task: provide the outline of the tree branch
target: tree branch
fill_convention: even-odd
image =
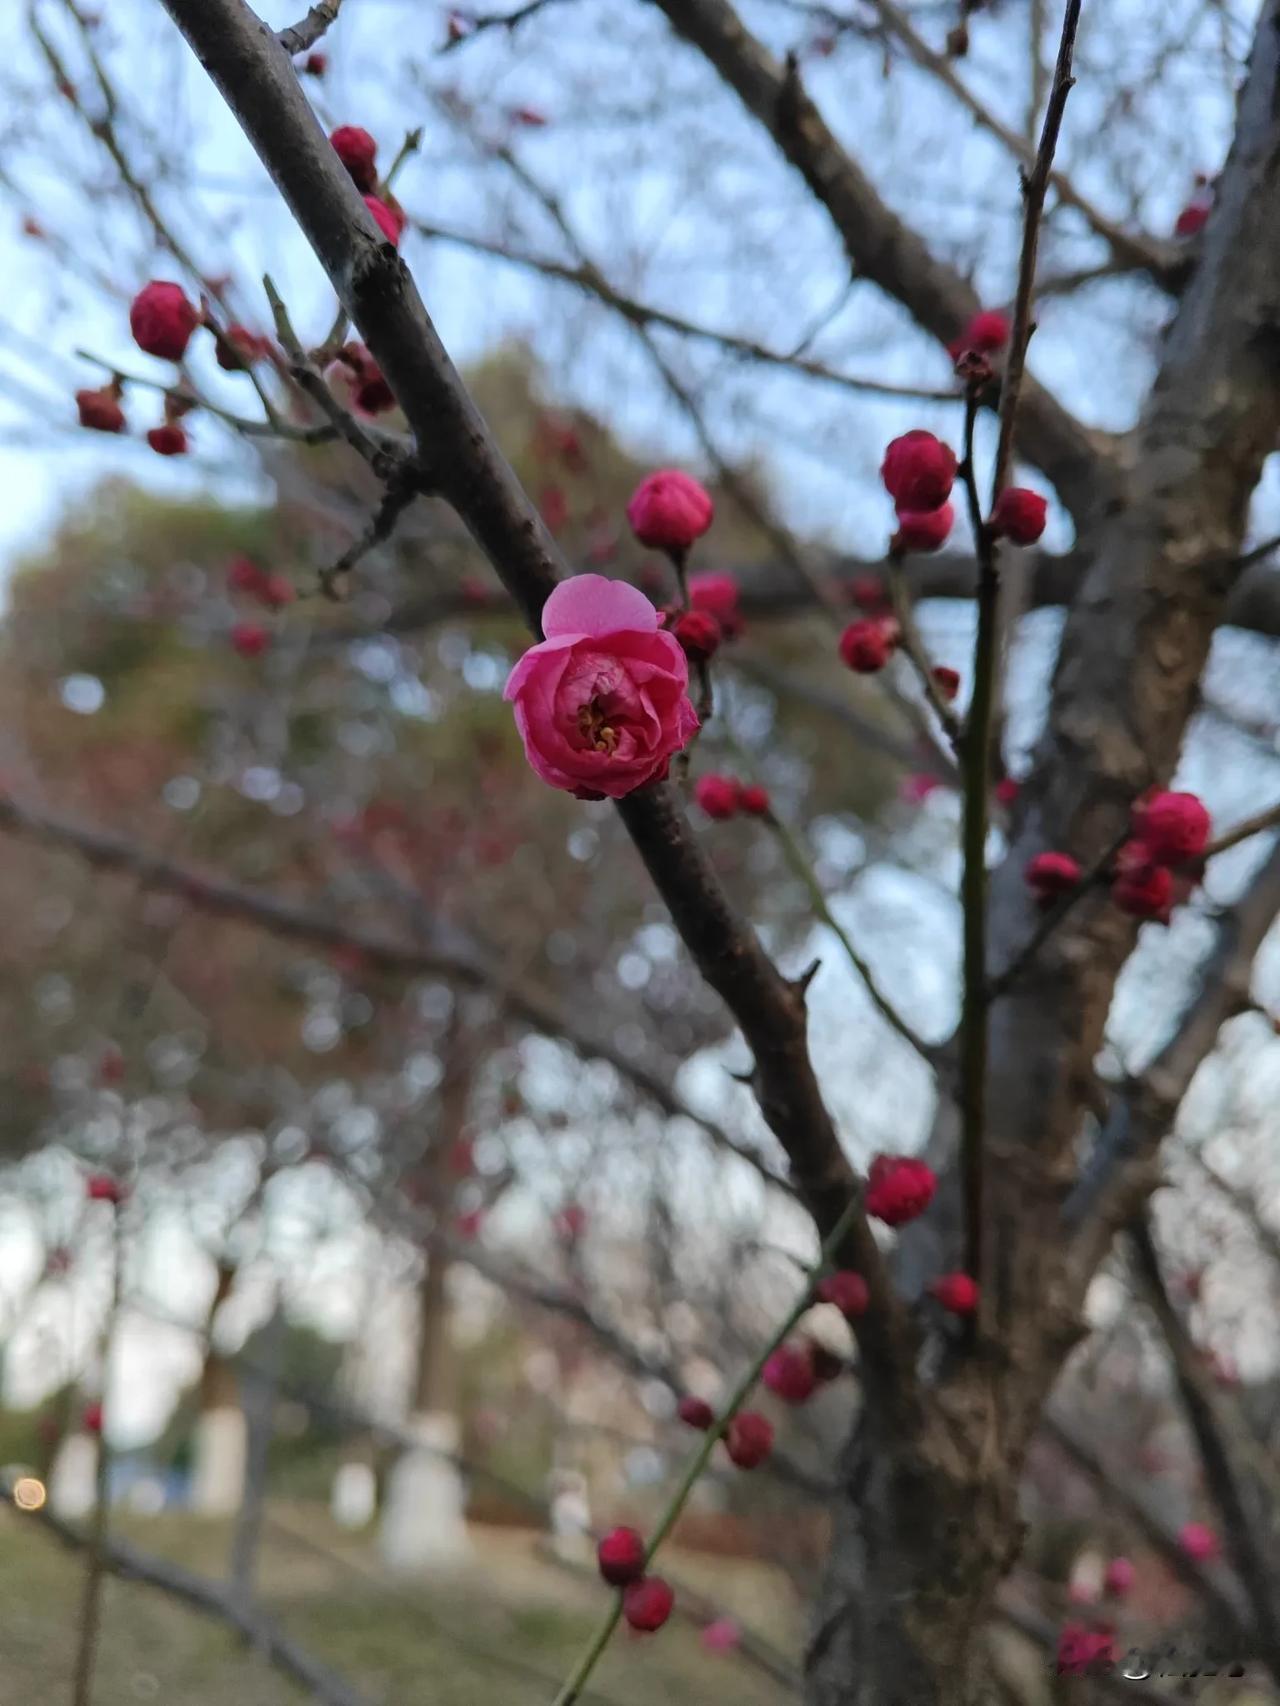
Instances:
[[[679,34],[696,46],[769,133],[830,215],[858,272],[900,302],[924,329],[947,344],[981,306],[976,293],[956,272],[930,254],[921,239],[886,206],[865,174],[842,146],[804,89],[796,63],[782,67],[742,23],[727,0],[654,0]],[[1026,389],[1024,452],[1049,477],[1078,526],[1100,509],[1115,483],[1115,468],[1095,437],[1040,386],[1031,381]]]
[[[769,1182],[790,1193],[795,1188],[751,1148],[738,1142],[718,1123],[701,1114],[672,1089],[672,1066],[638,1062],[608,1039],[579,1024],[552,994],[491,964],[479,948],[463,941],[408,945],[335,922],[333,910],[320,913],[208,876],[107,832],[63,820],[0,795],[0,831],[71,850],[97,868],[128,873],[149,889],[176,894],[209,915],[236,917],[287,940],[301,941],[322,949],[354,949],[371,968],[394,973],[432,975],[491,992],[511,1014],[544,1035],[564,1041],[587,1058],[603,1059],[670,1117],[689,1119],[721,1148],[743,1160]],[[447,935],[437,921],[435,934]]]
[[[890,33],[899,38],[917,64],[938,80],[965,108],[978,124],[996,138],[1026,168],[1034,168],[1037,159],[1033,128],[1029,142],[1005,125],[968,88],[945,56],[934,51],[916,31],[907,17],[892,0],[869,0]],[[1172,245],[1161,245],[1145,235],[1135,235],[1109,219],[1076,189],[1065,173],[1054,169],[1047,178],[1062,204],[1079,212],[1093,232],[1107,243],[1113,254],[1113,264],[1134,271],[1143,270],[1167,289],[1171,272],[1180,258]]]
[[[159,1590],[197,1612],[229,1626],[279,1670],[310,1691],[312,1697],[328,1706],[372,1706],[365,1696],[356,1692],[344,1679],[314,1657],[267,1616],[249,1606],[227,1588],[119,1538],[109,1538],[102,1551],[103,1563],[111,1573]],[[89,1542],[77,1528],[56,1516],[46,1505],[37,1512],[21,1512],[21,1520],[36,1523],[67,1547],[82,1551]],[[13,1505],[13,1487],[0,1483],[0,1496]]]
[[[1275,1551],[1272,1537],[1258,1531],[1221,1422],[1215,1410],[1207,1368],[1168,1295],[1147,1216],[1137,1216],[1128,1230],[1136,1267],[1173,1360],[1175,1376],[1188,1423],[1197,1444],[1209,1490],[1221,1514],[1230,1555],[1250,1603],[1259,1647],[1273,1676],[1280,1682],[1280,1580],[1274,1568]],[[1252,1498],[1256,1509],[1257,1489]]]
[[[292,57],[313,48],[337,19],[343,0],[318,0],[299,23],[278,32],[278,39],[283,50]]]
[[[428,446],[439,491],[455,507],[537,634],[541,607],[564,569],[548,530],[506,463],[448,356],[400,255],[377,231],[306,101],[289,61],[272,34],[241,0],[164,0],[166,5],[267,167],[402,407],[420,445]],[[728,1003],[756,1057],[755,1081],[762,1111],[792,1160],[798,1184],[824,1235],[836,1225],[857,1187],[807,1056],[804,1004],[772,964],[752,930],[735,914],[666,785],[657,784],[620,801],[620,812],[701,972]],[[859,1323],[864,1356],[882,1378],[912,1381],[905,1320],[864,1215],[857,1214],[845,1254],[863,1268],[873,1305]]]

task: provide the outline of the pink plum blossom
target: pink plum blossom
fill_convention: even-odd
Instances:
[[[532,769],[547,784],[585,798],[619,798],[666,776],[671,756],[684,747],[700,725],[688,695],[688,661],[676,638],[659,628],[659,612],[638,588],[594,574],[583,574],[557,585],[541,613],[545,641],[530,648],[514,667],[505,689]]]

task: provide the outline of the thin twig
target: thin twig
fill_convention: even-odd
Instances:
[[[974,430],[977,408],[976,387],[971,387],[966,409],[964,474],[978,554],[978,603],[970,711],[966,726],[964,759],[965,789],[963,834],[964,982],[962,1026],[961,1158],[966,1214],[966,1260],[968,1271],[981,1281],[983,1262],[983,1226],[985,1103],[989,1006],[986,987],[987,840],[990,745],[999,636],[999,570],[996,543],[979,510],[974,453]],[[1025,374],[1041,220],[1066,101],[1073,83],[1072,60],[1082,0],[1067,0],[1056,67],[1035,165],[1025,185],[1023,234],[1010,344],[1001,387],[999,430],[991,487],[993,506],[1004,488],[1012,456],[1019,401]],[[989,1298],[985,1287],[980,1292],[980,1317]]]
[[[860,1204],[858,1198],[850,1203],[824,1241],[819,1261],[809,1275],[800,1297],[753,1360],[692,1455],[647,1544],[644,1568],[648,1569],[665,1539],[671,1532],[728,1424],[752,1391],[770,1355],[782,1343],[811,1304],[814,1287],[824,1264],[837,1250],[844,1235],[859,1213]],[[623,1596],[619,1593],[552,1706],[575,1706],[622,1616]]]
[[[108,1570],[110,1479],[110,1457],[105,1427],[100,1424],[96,1432],[95,1499],[88,1535],[87,1564],[82,1597],[72,1683],[71,1706],[91,1706],[100,1625],[103,1583]],[[114,1346],[122,1293],[122,1237],[119,1204],[111,1205],[111,1288],[108,1311],[101,1338],[101,1398],[105,1399],[109,1387]]]
[[[872,970],[834,914],[801,845],[787,824],[771,810],[766,815],[765,820],[775,835],[789,865],[808,893],[818,917],[835,935],[877,1011],[896,1033],[906,1041],[925,1063],[937,1070],[941,1069],[943,1060],[941,1051],[921,1038],[882,992]]]
[[[892,556],[889,563],[888,583],[894,610],[901,634],[901,648],[915,672],[928,702],[942,726],[954,752],[960,753],[963,733],[961,721],[951,704],[942,693],[915,618],[913,605],[900,557]]]
[[[120,1538],[111,1538],[102,1552],[105,1569],[125,1580],[134,1581],[159,1590],[196,1611],[231,1627],[253,1648],[262,1653],[268,1662],[309,1690],[313,1698],[327,1706],[369,1706],[368,1700],[313,1656],[266,1615],[243,1604],[224,1587],[165,1559],[159,1558]],[[88,1545],[87,1536],[43,1506],[38,1512],[21,1512],[21,1520],[35,1523],[69,1547],[80,1551]],[[0,1497],[13,1505],[13,1488],[0,1482]]]
[[[869,0],[888,30],[898,37],[917,64],[934,76],[965,108],[977,123],[991,134],[1028,169],[1035,170],[1039,163],[1033,139],[1030,143],[1005,124],[966,86],[946,58],[928,45],[893,0]],[[1050,169],[1047,176],[1061,203],[1078,211],[1092,230],[1108,244],[1117,260],[1132,268],[1144,270],[1167,288],[1168,276],[1178,256],[1170,246],[1163,247],[1147,236],[1135,236],[1107,217],[1076,189],[1064,172]],[[1035,90],[1031,112],[1038,115],[1040,93]]]
[[[978,408],[977,388],[971,385],[966,405],[962,477],[977,547],[978,569],[977,618],[972,670],[972,689],[961,757],[964,782],[962,829],[963,982],[961,1032],[961,1164],[965,1209],[965,1270],[980,1283],[980,1313],[984,1309],[983,1257],[985,1102],[989,1013],[986,991],[986,919],[987,897],[986,847],[988,833],[990,746],[999,627],[999,580],[995,546],[981,513],[975,464],[975,427]]]
[[[1077,885],[1048,908],[1027,941],[1002,971],[989,979],[986,986],[986,998],[989,1004],[1006,993],[1036,956],[1044,944],[1056,931],[1083,896],[1109,878],[1118,852],[1131,835],[1127,828],[1081,876]]]
[[[384,437],[374,437],[335,398],[321,375],[309,360],[295,332],[286,308],[271,278],[268,274],[262,281],[271,308],[278,338],[289,359],[291,376],[327,417],[339,437],[346,442],[384,479],[404,465],[404,455],[393,452]]]
[[[565,263],[496,241],[419,219],[410,219],[411,228],[427,239],[451,244],[574,287],[591,296],[629,322],[669,331],[684,337],[709,343],[748,361],[782,368],[797,375],[859,393],[906,401],[957,402],[961,394],[955,389],[920,387],[844,373],[826,363],[796,352],[780,352],[744,335],[709,327],[621,292],[592,267]]]
[[[337,19],[343,0],[318,0],[310,8],[306,16],[295,25],[277,32],[277,38],[285,52],[292,56],[308,51],[321,39]]]
[[[1169,1297],[1148,1218],[1143,1214],[1128,1229],[1136,1266],[1173,1361],[1175,1375],[1188,1423],[1198,1447],[1208,1487],[1221,1514],[1229,1553],[1249,1601],[1260,1650],[1273,1677],[1280,1683],[1280,1577],[1275,1568],[1275,1552],[1265,1528],[1256,1527],[1253,1512],[1258,1491],[1245,1492],[1221,1418],[1217,1415],[1204,1363]]]
[[[511,34],[525,21],[554,5],[565,3],[565,0],[528,0],[508,13],[469,14],[459,7],[458,14],[462,27],[455,32],[451,32],[439,51],[442,55],[451,52],[491,30],[504,29]]]
[[[390,538],[403,514],[425,489],[423,473],[415,462],[406,462],[390,480],[375,512],[362,532],[340,557],[320,571],[320,586],[326,597],[336,600],[343,598],[342,578],[351,571],[362,558]]]
[[[563,1008],[552,993],[492,962],[483,950],[465,941],[409,944],[360,930],[343,922],[337,909],[314,911],[208,876],[119,837],[85,825],[65,821],[0,794],[0,831],[70,850],[98,869],[129,873],[148,889],[180,895],[192,906],[213,916],[238,917],[283,939],[309,943],[318,948],[355,950],[371,970],[434,975],[492,992],[510,1013],[544,1035],[562,1040],[586,1057],[603,1059],[671,1117],[686,1118],[704,1131],[717,1146],[745,1161],[770,1184],[794,1195],[794,1187],[763,1156],[684,1100],[672,1087],[673,1070],[664,1062],[635,1059],[603,1031],[598,1036]]]

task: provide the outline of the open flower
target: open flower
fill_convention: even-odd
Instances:
[[[658,610],[637,588],[587,573],[559,584],[548,598],[541,615],[545,640],[529,649],[514,667],[503,694],[511,703],[530,766],[548,784],[586,798],[622,798],[645,784],[665,778],[671,756],[684,747],[700,725],[688,695],[688,662],[676,638],[660,629]]]

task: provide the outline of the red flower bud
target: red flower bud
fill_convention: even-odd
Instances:
[[[551,484],[543,487],[539,495],[538,505],[541,516],[550,531],[556,533],[565,526],[570,514],[569,502],[563,488],[558,485]]]
[[[82,1426],[85,1432],[94,1435],[100,1435],[103,1427],[103,1407],[101,1403],[91,1402],[85,1406],[82,1415]]]
[[[949,502],[939,508],[925,511],[898,511],[898,528],[890,542],[890,549],[895,552],[927,552],[939,549],[946,540],[954,523],[954,510]]]
[[[255,333],[237,322],[227,327],[224,334],[216,342],[216,361],[224,371],[243,371],[269,353],[272,347],[270,339]]]
[[[855,578],[849,588],[849,601],[869,614],[883,610],[888,601],[887,590],[882,582],[873,575],[862,575]]]
[[[852,670],[859,673],[874,673],[884,668],[889,661],[900,638],[900,630],[895,619],[881,617],[868,617],[859,619],[848,625],[840,636],[839,649],[843,662]]]
[[[637,487],[626,507],[627,519],[637,540],[644,546],[671,551],[685,551],[708,530],[714,517],[714,504],[709,494],[698,481],[680,470],[664,469],[648,475]]]
[[[957,460],[953,451],[928,431],[914,430],[892,441],[887,448],[880,472],[885,486],[898,509],[910,511],[932,511],[943,505],[950,495],[957,469]]]
[[[294,601],[296,595],[293,585],[287,577],[281,574],[271,574],[264,578],[257,594],[265,606],[273,610],[282,608]]]
[[[1006,537],[1016,545],[1027,546],[1036,542],[1043,535],[1047,514],[1047,499],[1027,488],[1009,487],[1001,492],[993,508],[989,524],[993,537]]]
[[[260,594],[266,578],[261,570],[245,555],[234,557],[227,569],[227,582],[230,589],[235,592],[256,595]]]
[[[861,1275],[851,1270],[840,1270],[824,1278],[817,1287],[816,1294],[821,1301],[833,1304],[849,1320],[855,1319],[864,1314],[868,1306],[869,1296],[867,1284]]]
[[[326,74],[328,67],[328,56],[324,52],[315,51],[308,54],[303,63],[302,70],[303,74],[318,78],[322,78]]]
[[[600,1540],[597,1550],[599,1571],[604,1580],[613,1586],[621,1586],[638,1580],[643,1574],[646,1557],[646,1548],[643,1538],[635,1529],[623,1526],[614,1528]]]
[[[1014,778],[1006,776],[997,783],[994,792],[996,800],[1005,807],[1011,807],[1017,799],[1020,791],[1021,784]]]
[[[949,702],[955,700],[960,690],[961,680],[959,672],[947,666],[937,666],[932,671],[933,680],[941,696]]]
[[[674,1591],[661,1577],[646,1577],[627,1586],[623,1592],[623,1616],[631,1628],[642,1633],[654,1632],[666,1624],[674,1605]]]
[[[869,1168],[865,1201],[867,1213],[891,1226],[898,1226],[916,1218],[925,1211],[933,1197],[937,1182],[935,1173],[925,1162],[913,1157],[879,1154],[872,1161]]]
[[[978,1286],[971,1276],[962,1272],[954,1272],[939,1277],[929,1288],[932,1294],[946,1311],[959,1316],[972,1316],[977,1310],[979,1294]]]
[[[270,647],[271,637],[267,629],[256,623],[242,622],[234,625],[231,630],[231,642],[234,649],[240,656],[247,658],[258,658]]]
[[[767,1418],[755,1411],[744,1411],[732,1417],[725,1434],[725,1446],[731,1461],[738,1467],[745,1470],[754,1469],[766,1460],[773,1448],[774,1430]]]
[[[1132,831],[1135,838],[1146,846],[1153,861],[1160,864],[1176,864],[1201,857],[1208,844],[1212,828],[1210,814],[1196,795],[1184,792],[1158,791],[1147,795],[1135,803],[1132,816]]]
[[[1177,218],[1174,228],[1175,235],[1180,238],[1188,239],[1199,234],[1207,223],[1212,207],[1212,200],[1202,197],[1196,197],[1183,208]]]
[[[189,448],[188,436],[182,427],[174,423],[166,423],[148,430],[146,437],[148,445],[158,454],[164,456],[175,456],[188,454]]]
[[[135,341],[144,352],[165,360],[178,361],[183,357],[192,334],[200,321],[200,313],[187,297],[180,284],[163,281],[150,281],[136,296],[130,308],[130,328]]]
[[[713,819],[724,820],[734,817],[740,806],[740,785],[733,778],[717,774],[709,774],[698,779],[694,791],[697,802],[704,812]]]
[[[541,128],[546,126],[548,121],[545,115],[535,108],[521,105],[510,109],[510,115],[513,121],[528,128]]]
[[[733,575],[722,571],[704,571],[688,576],[687,585],[691,609],[714,617],[725,639],[733,638],[742,632],[743,620],[740,605],[740,589]]]
[[[1060,1632],[1057,1645],[1056,1666],[1058,1674],[1083,1676],[1095,1672],[1110,1671],[1114,1666],[1116,1657],[1114,1637],[1109,1631],[1089,1629],[1085,1624],[1067,1623]]]
[[[1170,919],[1174,898],[1174,882],[1172,874],[1167,868],[1155,862],[1148,847],[1143,843],[1130,841],[1121,849],[1116,861],[1116,873],[1110,891],[1113,902],[1124,912],[1140,919],[1148,919],[1167,924]]]
[[[1050,905],[1059,897],[1072,891],[1078,886],[1082,873],[1079,863],[1071,856],[1061,852],[1050,851],[1035,855],[1027,864],[1024,874],[1025,881],[1041,905]]]
[[[395,398],[380,369],[363,343],[351,342],[344,346],[332,367],[327,370],[326,377],[332,382],[338,381],[348,390],[351,401],[357,412],[372,416],[395,406]]]
[[[115,390],[108,386],[100,389],[82,389],[75,393],[79,422],[82,426],[98,431],[110,433],[120,433],[125,430],[126,420]]]
[[[367,194],[363,197],[366,207],[386,239],[394,246],[398,248],[405,221],[404,216],[375,195]]]
[[[802,1405],[813,1395],[817,1382],[812,1360],[807,1350],[798,1347],[783,1345],[773,1351],[763,1365],[761,1380],[765,1387],[788,1404]]]
[[[738,802],[740,810],[751,815],[764,817],[769,813],[771,804],[768,792],[764,787],[758,784],[740,785]]]
[[[1206,1524],[1190,1522],[1182,1526],[1178,1534],[1178,1545],[1186,1556],[1198,1562],[1206,1562],[1218,1558],[1221,1548],[1217,1535]]]
[[[554,1226],[558,1237],[568,1243],[573,1243],[580,1239],[586,1228],[587,1222],[586,1210],[578,1203],[568,1203],[555,1216]]]
[[[463,1241],[469,1242],[477,1239],[482,1231],[485,1217],[483,1209],[474,1209],[458,1215],[455,1221],[456,1236]]]
[[[720,627],[714,616],[704,611],[693,609],[681,613],[676,619],[672,631],[686,654],[696,661],[704,661],[713,656],[719,646],[722,636]]]
[[[1104,1575],[1103,1586],[1106,1593],[1119,1597],[1125,1595],[1132,1589],[1136,1576],[1136,1572],[1131,1561],[1127,1557],[1119,1556],[1109,1561]]]
[[[121,1204],[127,1196],[126,1188],[120,1182],[106,1174],[92,1174],[86,1180],[85,1186],[87,1198],[92,1201],[105,1201],[115,1205]]]
[[[996,310],[984,310],[975,314],[959,337],[948,348],[957,360],[966,350],[988,355],[1001,351],[1008,343],[1011,332],[1010,322],[1003,312]]]
[[[369,132],[358,126],[345,125],[335,128],[329,139],[343,165],[359,189],[366,192],[374,189],[377,181],[376,159],[377,143]]]
[[[715,1415],[713,1408],[706,1400],[691,1395],[687,1395],[679,1401],[677,1412],[679,1419],[687,1425],[699,1431],[708,1431],[714,1423]]]

